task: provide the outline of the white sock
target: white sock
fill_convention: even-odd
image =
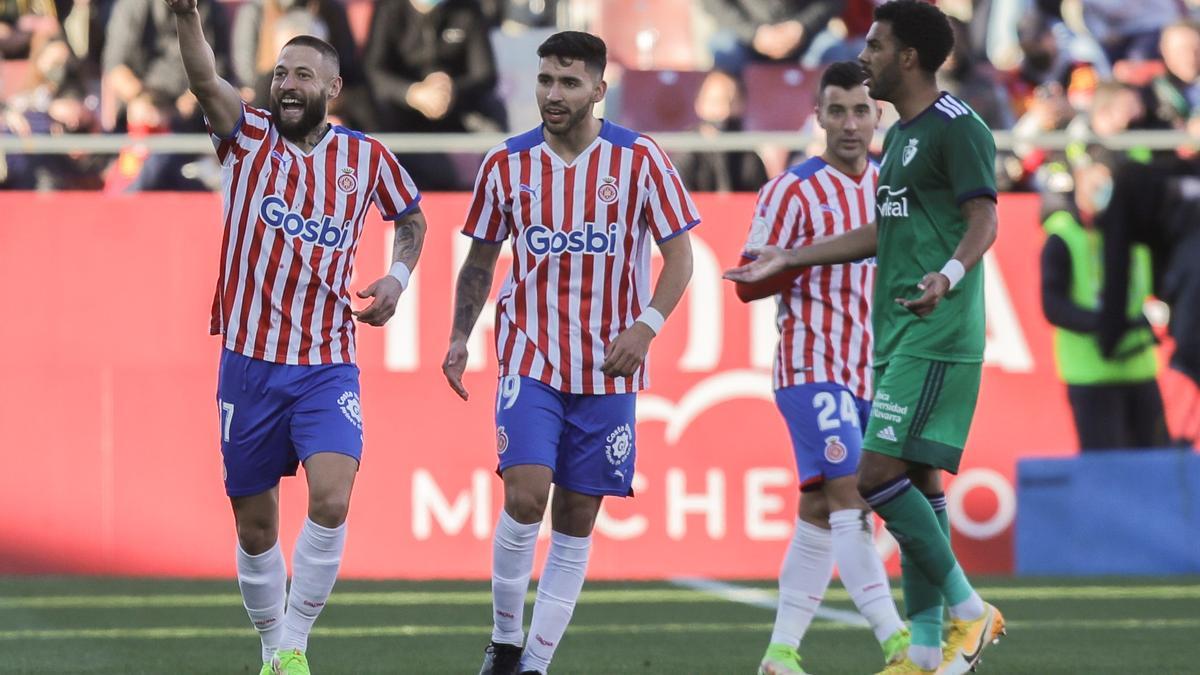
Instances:
[[[796,518],[794,533],[784,558],[779,579],[779,603],[771,643],[780,643],[798,647],[820,603],[832,577],[833,563],[831,535],[829,531]]]
[[[591,537],[576,537],[553,531],[548,555],[543,573],[538,583],[536,599],[530,630],[530,637],[522,659],[520,670],[532,670],[546,674],[555,650],[561,639],[572,616],[574,607],[583,586],[591,545]]]
[[[979,618],[984,612],[984,604],[981,598],[977,592],[972,591],[971,595],[965,600],[959,603],[949,606],[948,610],[951,617],[958,620],[974,620]]]
[[[941,648],[932,646],[918,645],[914,643],[908,647],[908,658],[917,666],[925,670],[935,670],[940,667],[943,657]]]
[[[292,570],[292,579],[285,619],[285,629],[280,646],[281,650],[298,649],[302,651],[306,650],[308,636],[313,624],[327,601],[335,582],[345,542],[346,523],[334,528],[327,528],[317,524],[310,519],[306,519],[293,553]]]
[[[253,624],[260,636],[263,662],[271,659],[280,643],[284,626],[287,572],[286,564],[277,540],[269,550],[257,555],[250,555],[238,544],[236,553],[238,582],[244,605]]]
[[[493,543],[492,585],[494,625],[492,635],[493,642],[520,645],[524,643],[523,622],[523,612],[534,560],[534,554],[540,523],[523,524],[516,521],[506,512],[502,511],[494,532]]]
[[[874,546],[871,525],[871,514],[858,509],[847,509],[831,512],[829,519],[831,527],[833,553],[841,579],[858,610],[869,622],[877,639],[881,643],[904,627],[891,595],[889,583],[883,564]]]

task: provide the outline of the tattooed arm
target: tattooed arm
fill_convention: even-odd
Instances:
[[[399,297],[404,290],[399,279],[389,273],[357,293],[360,298],[375,298],[367,308],[353,313],[361,322],[374,326],[383,326],[394,314]],[[392,254],[392,261],[403,263],[410,271],[414,270],[420,255],[427,225],[423,214],[418,207],[396,220]]]
[[[460,270],[457,282],[450,344],[442,368],[445,376],[452,389],[465,401],[470,396],[461,381],[468,355],[466,344],[470,334],[487,300],[493,278],[494,270],[502,244],[475,239]]]

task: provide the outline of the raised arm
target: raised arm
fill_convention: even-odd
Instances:
[[[468,357],[467,341],[487,300],[490,290],[495,267],[501,248],[501,243],[474,239],[458,275],[453,313],[453,321],[449,347],[442,366],[443,372],[452,389],[465,401],[470,396],[461,381]]]
[[[665,319],[677,305],[691,278],[693,269],[693,260],[690,236],[686,230],[660,243],[659,248],[663,258],[663,265],[649,305],[632,325],[621,333],[606,347],[605,360],[600,369],[609,377],[627,377],[635,373],[644,361],[651,341],[659,332]]]
[[[241,117],[242,103],[237,88],[217,75],[215,54],[205,39],[201,19],[197,9],[197,0],[164,0],[175,15],[180,49],[189,84],[189,88],[196,97],[214,133],[223,138],[233,134]]]
[[[864,259],[875,255],[877,247],[877,225],[873,222],[836,236],[819,239],[811,245],[790,249],[769,246],[746,251],[754,260],[742,266],[724,272],[724,278],[740,283],[750,283],[759,282],[786,271],[810,266],[846,263]]]

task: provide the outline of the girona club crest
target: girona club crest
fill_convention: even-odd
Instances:
[[[848,454],[847,448],[840,440],[839,436],[830,436],[825,439],[826,444],[824,452],[825,459],[831,463],[837,464],[845,460]]]
[[[347,168],[343,169],[343,173],[337,178],[337,185],[340,190],[347,193],[351,193],[355,191],[357,187],[357,179],[353,173],[353,169]]]
[[[606,204],[611,204],[617,201],[619,194],[616,179],[610,176],[606,176],[602,180],[597,189],[597,199]]]

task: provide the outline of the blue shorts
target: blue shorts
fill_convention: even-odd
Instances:
[[[871,402],[856,397],[844,386],[832,383],[814,383],[786,387],[775,391],[776,403],[786,422],[792,441],[802,490],[817,489],[824,481],[855,474],[862,451],[862,434],[870,414]]]
[[[217,400],[220,417],[220,433],[226,493],[232,497],[258,494],[276,486],[282,476],[295,475],[298,463],[319,452],[336,452],[360,460],[362,451],[362,423],[357,366],[352,364],[302,365],[279,364],[251,358],[223,348],[220,360]]]
[[[635,414],[636,394],[583,395],[560,392],[532,378],[512,375],[499,378],[496,412],[498,467],[499,474],[511,466],[535,464],[551,467],[555,485],[583,494],[631,496],[635,462]]]

